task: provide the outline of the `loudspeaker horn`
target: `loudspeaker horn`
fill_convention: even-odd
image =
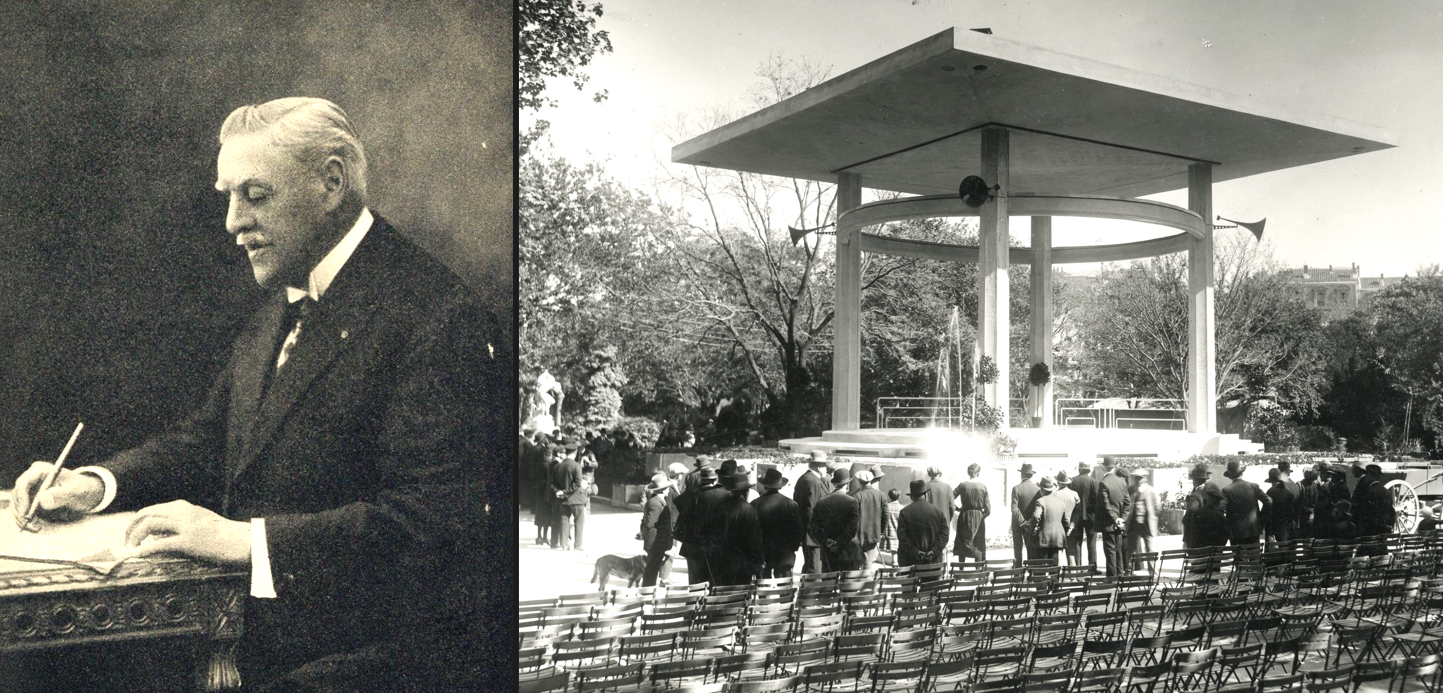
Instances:
[[[1256,239],[1260,242],[1266,221],[1266,217],[1258,222],[1248,223],[1239,222],[1217,216],[1217,220],[1230,222],[1234,226],[1214,227],[1215,228],[1232,228],[1239,227],[1244,228],[1252,232]]]
[[[789,235],[794,246],[798,244],[802,238],[811,233],[816,232],[820,235],[831,235],[836,231],[827,232],[821,230],[827,228],[833,224],[827,224],[822,226],[809,229],[799,229],[789,226],[788,229]]]

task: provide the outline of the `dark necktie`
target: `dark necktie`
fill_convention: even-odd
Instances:
[[[277,373],[288,361],[290,354],[299,338],[305,321],[315,302],[307,296],[289,304],[286,310],[286,321],[291,327],[280,347],[276,362]]]

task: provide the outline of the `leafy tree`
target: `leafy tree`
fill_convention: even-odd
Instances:
[[[517,92],[518,106],[521,111],[536,111],[544,107],[555,105],[555,100],[544,96],[548,78],[569,78],[576,89],[584,89],[590,78],[583,70],[595,56],[611,52],[613,48],[607,31],[596,31],[597,20],[602,16],[602,4],[589,5],[580,0],[519,0],[516,9],[518,31],[517,42]],[[545,132],[549,125],[546,120],[538,120],[531,131],[522,135],[521,146],[524,151]],[[607,93],[604,89],[592,96],[598,103],[606,98]]]
[[[1435,264],[1414,277],[1406,278],[1400,283],[1382,290],[1371,299],[1367,309],[1373,318],[1378,361],[1393,388],[1407,396],[1404,420],[1389,419],[1387,424],[1399,427],[1401,442],[1406,445],[1415,423],[1436,437],[1443,432],[1443,422],[1439,409],[1443,402],[1443,336],[1443,273]]]
[[[585,406],[581,418],[582,425],[589,428],[610,427],[616,424],[622,413],[622,389],[629,380],[616,363],[617,347],[608,345],[594,349],[582,365],[586,373],[584,398]]]
[[[1215,259],[1215,325],[1217,401],[1220,407],[1251,411],[1255,402],[1268,401],[1305,415],[1317,411],[1326,382],[1320,356],[1323,345],[1319,313],[1305,305],[1300,294],[1266,254],[1250,247],[1253,241],[1234,237],[1218,243]],[[1095,389],[1116,396],[1185,399],[1187,387],[1187,301],[1186,258],[1179,253],[1106,271],[1085,297],[1077,317],[1083,344],[1082,359]]]

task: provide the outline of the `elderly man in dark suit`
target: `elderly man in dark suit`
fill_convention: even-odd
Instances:
[[[1105,457],[1102,467],[1102,477],[1099,481],[1099,512],[1096,519],[1100,526],[1099,530],[1103,537],[1103,548],[1106,561],[1106,576],[1119,576],[1127,574],[1128,569],[1125,565],[1124,558],[1126,535],[1126,522],[1131,506],[1131,497],[1126,479],[1119,474],[1122,470],[1116,467],[1112,457]]]
[[[797,503],[778,492],[789,482],[777,468],[769,468],[759,482],[763,489],[762,494],[750,502],[757,513],[762,532],[764,563],[761,578],[791,577],[795,564],[796,552],[802,542],[805,531],[801,521],[801,512]]]
[[[1257,485],[1242,478],[1243,465],[1238,460],[1229,460],[1224,475],[1233,481],[1222,489],[1223,499],[1220,507],[1226,517],[1230,539],[1232,545],[1258,545],[1263,529],[1259,516],[1260,508],[1267,509],[1273,501]]]
[[[750,482],[747,472],[737,471],[726,477],[724,487],[730,495],[717,504],[714,516],[718,539],[707,551],[706,558],[713,583],[717,585],[747,585],[762,572],[764,561],[763,543],[761,527],[756,511],[748,501]]]
[[[927,487],[925,480],[917,479],[910,482],[910,503],[902,508],[898,517],[898,546],[897,557],[898,565],[903,567],[920,564],[942,563],[945,559],[949,530],[947,517],[932,504],[925,502]]]
[[[675,550],[672,526],[672,499],[670,493],[673,488],[673,483],[666,473],[657,471],[645,489],[646,497],[641,523],[641,535],[647,562],[643,572],[642,585],[647,587],[656,585],[658,581],[669,582],[671,563]]]
[[[810,452],[809,469],[799,476],[795,484],[793,498],[799,508],[803,527],[809,529],[812,510],[816,502],[832,491],[827,477],[829,473],[826,451],[814,450]],[[804,535],[803,552],[803,573],[821,572],[821,545],[809,532]]]
[[[1034,470],[1031,463],[1023,463],[1019,471],[1021,481],[1012,488],[1010,497],[1011,519],[1011,530],[1015,567],[1022,567],[1024,559],[1024,548],[1028,549],[1027,558],[1036,557],[1031,554],[1036,549],[1034,525],[1028,521],[1032,510],[1032,504],[1039,492],[1039,486],[1031,480]]]
[[[406,239],[366,205],[366,157],[355,130],[340,107],[321,99],[289,98],[235,109],[221,127],[215,188],[229,198],[225,229],[247,253],[255,281],[272,294],[242,329],[207,398],[186,421],[90,469],[61,472],[58,486],[39,493],[47,518],[62,520],[66,511],[139,510],[124,539],[133,555],[175,553],[251,570],[253,582],[238,659],[246,689],[317,690],[339,686],[359,690],[471,690],[494,687],[476,681],[487,658],[477,655],[474,632],[500,620],[484,614],[482,555],[501,548],[478,549],[503,535],[510,495],[504,484],[490,490],[482,481],[510,477],[515,378],[503,321],[490,314],[451,271]],[[37,462],[17,480],[12,501],[22,510],[51,465]],[[568,463],[566,494],[579,493]]]
[[[861,568],[864,558],[859,540],[860,506],[857,500],[845,493],[851,476],[846,468],[840,467],[833,471],[832,481],[833,492],[818,500],[813,509],[808,532],[822,547],[822,560],[820,572],[857,570]]]
[[[1072,528],[1069,538],[1069,553],[1078,555],[1080,564],[1082,553],[1085,548],[1087,564],[1096,571],[1098,563],[1098,533],[1095,521],[1100,497],[1097,480],[1091,475],[1091,466],[1086,462],[1078,462],[1078,475],[1072,478],[1070,488],[1078,497],[1074,510]]]
[[[687,560],[687,580],[693,584],[712,581],[706,562],[704,546],[709,540],[708,531],[711,527],[706,514],[720,499],[730,495],[728,491],[717,486],[718,477],[715,469],[707,465],[701,469],[695,485],[686,489],[674,501],[673,516],[674,520],[673,529],[674,539],[680,542],[679,554]]]

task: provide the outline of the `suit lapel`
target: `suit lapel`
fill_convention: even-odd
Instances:
[[[234,450],[244,450],[252,439],[255,424],[275,356],[276,349],[282,337],[286,301],[284,292],[279,292],[264,308],[254,337],[240,352],[233,375],[234,379],[231,420],[232,444]]]
[[[381,250],[390,245],[389,227],[378,217],[370,231],[322,298],[311,311],[284,367],[276,373],[260,398],[250,427],[237,461],[231,468],[229,482],[237,479],[272,442],[281,426],[320,376],[326,372],[337,357],[365,334],[378,299],[390,278],[385,276]],[[246,360],[247,372],[236,374],[241,383],[264,382],[274,368],[274,342],[268,357]]]

